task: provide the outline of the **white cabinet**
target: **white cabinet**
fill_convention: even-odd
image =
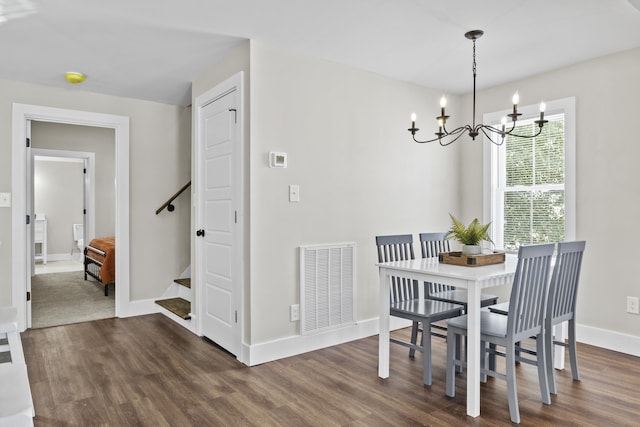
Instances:
[[[34,227],[34,241],[35,245],[34,252],[34,257],[36,261],[41,260],[45,265],[47,262],[47,220],[44,214],[36,214],[36,217]]]

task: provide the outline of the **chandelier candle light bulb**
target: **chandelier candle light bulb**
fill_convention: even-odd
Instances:
[[[546,109],[546,105],[543,101],[542,103],[541,101],[539,109],[540,111],[540,119],[538,120],[543,121],[544,119],[544,113]]]
[[[518,114],[517,111],[517,106],[519,102],[519,95],[517,91],[513,96],[512,98],[513,106],[513,113],[514,115]]]

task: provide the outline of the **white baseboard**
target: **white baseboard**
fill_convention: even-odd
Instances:
[[[155,303],[155,299],[151,299],[147,300],[139,300],[131,301],[127,302],[120,312],[116,313],[117,317],[121,317],[121,318],[137,316],[151,314],[160,312],[160,306]]]
[[[358,322],[354,325],[313,335],[298,335],[252,345],[243,344],[238,360],[247,365],[252,366],[320,349],[375,335],[379,333],[379,326],[378,317]],[[585,325],[577,324],[577,338],[579,342],[635,356],[640,357],[640,337]],[[124,313],[119,313],[118,317],[128,317],[156,313],[162,313],[195,334],[194,321],[186,321],[161,308],[152,300],[139,300],[128,303]],[[394,330],[410,326],[410,322],[395,318],[391,318],[391,329]]]
[[[128,317],[132,317],[157,313],[161,313],[193,333],[197,335],[195,331],[195,322],[192,320],[186,320],[179,317],[155,303],[155,299],[151,299],[147,300],[138,300],[129,302],[123,312],[116,315],[121,318]],[[168,298],[173,297],[170,295],[156,299]]]
[[[346,327],[312,335],[298,335],[249,346],[244,344],[241,355],[238,359],[243,363],[252,366],[312,351],[379,334],[379,324],[378,317],[361,321]],[[411,322],[391,317],[390,329],[394,330],[410,326]]]
[[[69,253],[47,254],[47,262],[54,261],[76,261],[81,262],[82,260],[81,253],[80,253],[76,251],[73,255]],[[39,259],[35,262],[40,263],[43,261]]]
[[[576,324],[576,337],[577,341],[583,343],[623,353],[640,357],[640,336],[635,336],[585,325]]]
[[[168,286],[166,290],[163,293],[158,299],[163,299],[174,298],[179,296],[179,286],[181,286],[174,282],[172,284]]]
[[[159,306],[159,312],[166,316],[186,329],[192,333],[198,335],[195,330],[195,322],[193,318],[188,320],[186,320]]]
[[[190,278],[191,276],[191,265],[189,265],[182,273],[179,277],[182,278]]]
[[[253,345],[243,345],[240,361],[250,366],[256,365],[332,346],[378,334],[379,328],[378,318],[374,318],[358,322],[354,325],[336,330],[328,331],[324,333],[308,336],[299,335]],[[640,356],[640,337],[582,325],[577,325],[577,333],[578,341],[587,344],[635,356]],[[410,322],[395,318],[391,318],[391,329],[394,330],[410,326]]]

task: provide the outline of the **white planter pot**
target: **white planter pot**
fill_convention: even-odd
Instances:
[[[465,255],[479,255],[482,253],[482,249],[480,245],[462,245],[462,254]]]

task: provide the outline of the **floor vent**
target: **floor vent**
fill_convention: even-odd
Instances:
[[[344,243],[327,245],[300,246],[300,303],[301,334],[311,334],[355,323],[355,243]]]

